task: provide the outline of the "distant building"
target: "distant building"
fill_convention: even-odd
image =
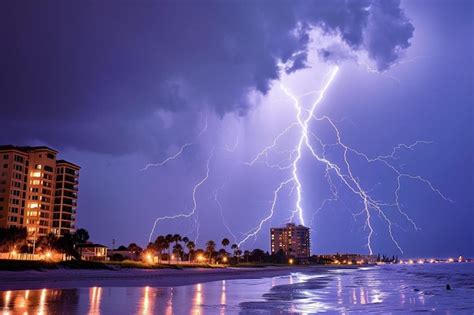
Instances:
[[[55,159],[59,152],[46,146],[26,147],[3,145],[0,149],[0,227],[18,226],[27,228],[28,240],[32,241],[51,232],[61,236],[68,232],[74,232],[77,207],[78,179],[80,167],[70,162]]]
[[[338,253],[334,254],[330,254],[322,255],[315,256],[316,260],[323,261],[326,263],[345,264],[375,264],[377,261],[377,256],[375,255],[353,254],[349,253]]]
[[[293,257],[299,260],[307,260],[310,256],[311,251],[310,248],[310,228],[300,225],[296,225],[292,223],[288,223],[285,227],[279,228],[271,228],[271,253],[275,254],[282,250],[287,257]]]

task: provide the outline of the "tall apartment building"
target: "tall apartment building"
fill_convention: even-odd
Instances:
[[[28,240],[32,241],[51,232],[60,235],[75,231],[75,219],[77,208],[78,179],[80,167],[67,161],[56,159],[58,152],[46,146],[29,147],[21,147],[9,145],[0,146],[0,227],[19,226],[27,228]]]
[[[310,228],[300,225],[296,225],[292,223],[288,223],[285,227],[277,228],[271,228],[270,234],[271,242],[271,253],[275,254],[282,250],[287,257],[293,257],[299,260],[305,260],[309,258],[311,253],[310,246]]]

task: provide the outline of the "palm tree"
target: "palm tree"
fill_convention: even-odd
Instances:
[[[76,239],[78,244],[85,244],[89,239],[89,235],[88,231],[82,228],[80,229],[78,229],[74,234],[74,235]]]
[[[76,249],[77,247],[77,245],[84,245],[89,239],[89,235],[88,231],[82,228],[80,229],[79,229],[72,235],[73,237],[74,248]],[[79,246],[79,260],[83,259],[82,258],[82,246]]]
[[[237,257],[237,263],[239,263],[240,259],[241,254],[242,256],[242,252],[239,248],[238,251],[237,249],[235,253]]]
[[[186,245],[189,241],[189,238],[185,236],[185,237],[182,238],[182,240]]]
[[[50,233],[37,239],[37,247],[39,247],[46,250],[51,250],[55,248],[58,241],[58,237],[53,233]]]
[[[170,264],[170,254],[171,256],[170,249],[170,245],[174,240],[174,239],[172,234],[167,234],[165,237],[165,244],[164,248],[167,249],[168,255],[168,261]]]
[[[180,258],[181,261],[181,258],[183,250],[182,245],[178,243],[173,246],[173,253],[175,256]]]
[[[250,252],[249,250],[245,250],[244,253],[244,259],[245,257],[247,264],[249,261]]]
[[[215,246],[216,246],[215,242],[213,240],[209,240],[206,244],[206,252],[210,253],[209,254],[209,264],[211,261],[212,255],[215,250]]]
[[[230,241],[226,238],[224,238],[221,243],[223,246],[225,251],[226,251],[226,247],[230,244]]]
[[[135,243],[130,243],[132,244],[129,244],[128,248],[127,248],[129,252],[131,252],[134,256],[135,260],[139,256],[142,251],[142,248]]]
[[[186,246],[188,249],[188,260],[190,263],[192,254],[194,252],[195,244],[193,241],[188,241],[186,245]]]
[[[157,237],[154,243],[156,249],[158,253],[159,259],[160,263],[161,262],[162,254],[164,247],[165,241],[165,237],[161,235]]]
[[[239,251],[240,253],[239,248],[237,244],[233,244],[231,247],[232,251],[233,249],[234,257],[238,258],[237,259],[237,263],[239,262],[239,258],[240,254],[239,256],[238,253]]]
[[[179,243],[182,239],[181,235],[179,234],[174,234],[173,236],[173,240],[175,243],[175,245],[178,245],[178,241]]]

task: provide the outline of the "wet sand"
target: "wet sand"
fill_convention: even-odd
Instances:
[[[76,270],[68,269],[37,271],[0,271],[0,290],[17,290],[51,288],[73,288],[98,286],[103,287],[141,287],[145,286],[162,287],[172,287],[223,280],[238,279],[254,279],[288,275],[292,273],[301,272],[324,273],[329,269],[336,268],[331,266],[289,266],[287,267],[243,268],[226,268],[206,269],[202,268],[178,270],[172,269],[131,269],[109,270]]]

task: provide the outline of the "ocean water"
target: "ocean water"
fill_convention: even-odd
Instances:
[[[316,269],[281,277],[219,281],[185,286],[164,288],[142,287],[100,287],[69,289],[55,289],[4,291],[0,292],[0,307],[3,314],[308,314],[317,313],[340,314],[394,313],[423,312],[439,314],[474,314],[474,263],[452,263],[447,264],[390,265],[367,267],[356,269]],[[445,289],[448,283],[452,290]]]

